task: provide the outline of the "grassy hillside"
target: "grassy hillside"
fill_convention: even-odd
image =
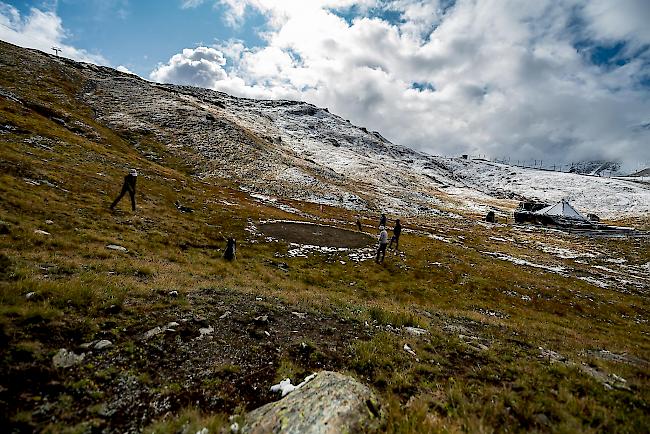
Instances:
[[[329,369],[347,373],[374,388],[382,399],[387,432],[599,431],[644,432],[650,424],[650,350],[647,291],[650,256],[647,239],[584,239],[553,232],[526,231],[509,225],[479,225],[475,218],[407,221],[399,255],[388,254],[384,265],[349,259],[349,252],[313,253],[305,257],[290,257],[288,243],[251,233],[251,225],[267,219],[311,220],[352,229],[353,216],[346,210],[281,200],[310,218],[287,213],[239,190],[236,179],[198,179],[192,175],[196,161],[183,150],[171,150],[151,136],[113,131],[96,122],[92,108],[78,101],[85,82],[82,67],[1,43],[0,50],[0,374],[0,422],[11,432],[48,431],[52,432],[123,431],[193,432],[206,426],[213,432],[229,426],[228,418],[277,399],[268,388],[286,376],[296,382],[315,370]],[[595,251],[635,272],[641,285],[620,283],[597,286],[591,278]],[[137,211],[132,213],[126,196],[114,212],[108,209],[128,168],[138,168]],[[51,359],[63,348],[85,355],[81,362],[69,368],[55,368]],[[238,259],[229,263],[221,258],[227,236],[239,240]],[[534,247],[541,245],[580,252],[583,264]],[[571,271],[559,272],[500,259],[495,253]],[[364,230],[374,235],[376,215],[364,215]],[[113,344],[101,350],[83,345],[105,339]],[[146,338],[144,334],[158,326],[171,329]],[[427,334],[413,336],[405,326],[424,328]],[[178,211],[176,202],[194,209],[192,213]],[[122,245],[127,251],[110,250],[107,245]],[[404,351],[407,343],[416,355]]]

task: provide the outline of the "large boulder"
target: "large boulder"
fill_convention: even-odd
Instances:
[[[321,371],[310,381],[280,400],[263,406],[248,413],[244,418],[240,432],[250,434],[284,433],[289,434],[330,434],[364,432],[372,431],[380,427],[383,416],[376,396],[368,387],[347,376],[335,372]]]

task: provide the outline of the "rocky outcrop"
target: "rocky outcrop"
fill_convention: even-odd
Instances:
[[[369,388],[350,377],[334,372],[324,371],[319,373],[310,381],[279,401],[270,403],[252,411],[246,415],[239,432],[250,434],[282,433],[311,434],[370,432],[379,428],[382,421],[382,413],[377,398]]]

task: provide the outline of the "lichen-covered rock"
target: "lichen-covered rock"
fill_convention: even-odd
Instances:
[[[77,364],[83,361],[85,354],[78,355],[71,351],[62,348],[52,359],[54,367],[59,368],[68,368]]]
[[[248,413],[244,418],[240,432],[250,434],[274,433],[301,434],[312,434],[368,432],[378,428],[382,421],[382,413],[377,398],[369,388],[350,377],[334,372],[324,371],[317,374],[315,378],[280,400],[263,406]]]

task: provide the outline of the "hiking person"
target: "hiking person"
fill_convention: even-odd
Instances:
[[[136,210],[135,197],[135,192],[136,182],[138,174],[136,169],[131,169],[127,175],[124,178],[122,189],[119,195],[111,205],[110,207],[111,211],[128,191],[131,199],[132,210],[135,211]]]
[[[378,263],[383,262],[385,256],[386,250],[388,243],[388,235],[386,231],[384,226],[380,226],[380,233],[378,237],[379,243],[378,250],[377,250],[375,262]],[[381,254],[381,260],[379,259]]]
[[[357,217],[356,222],[357,227],[360,232],[362,231],[362,225],[359,217]]]
[[[227,244],[226,249],[224,253],[224,259],[231,261],[235,259],[236,255],[236,240],[233,238],[229,237],[227,240]]]
[[[383,212],[381,215],[379,226],[380,228],[383,227],[385,228],[386,227],[387,219],[385,214]]]
[[[397,219],[393,230],[393,235],[391,238],[388,248],[390,249],[393,243],[394,241],[395,243],[395,250],[397,251],[399,248],[399,236],[400,238],[402,228],[401,227],[400,219]]]

